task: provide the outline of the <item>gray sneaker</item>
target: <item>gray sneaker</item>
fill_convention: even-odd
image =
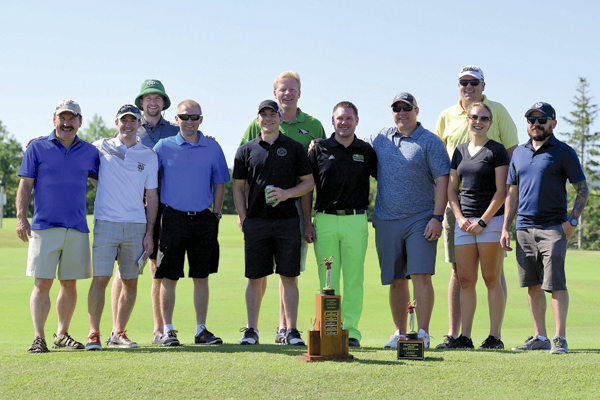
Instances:
[[[535,336],[530,336],[525,341],[524,345],[512,348],[513,351],[538,350],[550,350],[551,345],[549,340],[542,340]]]
[[[567,354],[568,350],[567,342],[565,338],[561,336],[556,336],[553,338],[553,342],[552,347],[550,351],[550,354]]]
[[[276,333],[275,344],[281,345],[285,345],[286,344],[286,340],[285,342],[287,332],[285,328],[280,328]]]
[[[178,331],[174,330],[171,330],[166,333],[166,335],[163,335],[163,339],[162,346],[179,346],[180,344],[179,340],[177,339],[177,335],[176,335]]]
[[[153,345],[162,345],[163,339],[164,339],[164,335],[163,333],[159,333],[155,335],[154,338],[151,343]]]
[[[107,343],[109,347],[128,348],[137,348],[138,344],[135,342],[130,340],[126,335],[126,331],[125,331],[111,335]]]

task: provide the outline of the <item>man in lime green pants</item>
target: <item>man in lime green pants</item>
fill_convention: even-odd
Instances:
[[[368,240],[367,208],[369,203],[369,176],[377,177],[377,160],[375,152],[369,144],[357,138],[354,133],[359,120],[357,107],[350,102],[339,102],[334,108],[332,122],[336,131],[329,139],[316,143],[309,156],[317,190],[314,225],[310,219],[310,214],[304,216],[306,242],[313,243],[318,264],[325,259],[334,256],[331,271],[331,286],[339,296],[340,292],[340,278],[343,274],[343,292],[341,310],[343,325],[349,332],[349,346],[360,347],[361,334],[358,328],[363,302],[364,263]],[[326,267],[324,263],[319,266],[320,286],[326,287]]]

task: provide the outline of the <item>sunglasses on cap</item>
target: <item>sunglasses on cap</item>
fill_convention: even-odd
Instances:
[[[139,114],[141,113],[139,109],[137,107],[130,105],[126,105],[128,106],[121,107],[118,112],[117,114],[132,113]]]
[[[478,86],[481,81],[479,80],[459,80],[459,83],[460,85],[465,87],[471,84],[472,87]]]
[[[469,118],[474,121],[487,122],[491,121],[491,117],[487,116],[481,116],[474,114],[473,115],[469,115]]]
[[[408,112],[412,111],[414,107],[410,105],[401,105],[393,104],[392,107],[393,112],[398,113],[402,111]]]
[[[549,119],[550,118],[544,117],[527,117],[527,119],[528,123],[532,125],[536,123],[536,119],[537,120],[539,124],[544,125],[546,124]]]
[[[196,121],[200,119],[201,115],[199,114],[177,114],[178,118],[184,121],[186,121],[190,119],[193,121]]]

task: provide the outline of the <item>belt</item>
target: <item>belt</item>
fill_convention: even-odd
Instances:
[[[352,215],[356,215],[365,214],[367,210],[361,209],[346,209],[344,210],[326,210],[322,211],[323,213],[333,215],[343,216]]]
[[[201,211],[183,211],[177,210],[167,205],[166,208],[168,208],[177,213],[186,215],[191,217],[200,215],[209,212],[210,214],[210,210],[208,208]]]

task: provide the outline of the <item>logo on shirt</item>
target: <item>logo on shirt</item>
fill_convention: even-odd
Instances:
[[[357,162],[364,162],[364,155],[360,154],[353,154],[352,159]]]
[[[328,159],[330,160],[334,160],[335,159],[334,155],[330,155]]]
[[[287,154],[287,150],[284,148],[278,148],[277,151],[277,155],[281,157],[286,156]]]
[[[309,131],[304,129],[299,128],[299,130],[298,128],[299,133],[304,134],[309,134]]]
[[[145,167],[146,166],[142,163],[138,163],[138,170],[139,172],[143,172],[143,171]]]

